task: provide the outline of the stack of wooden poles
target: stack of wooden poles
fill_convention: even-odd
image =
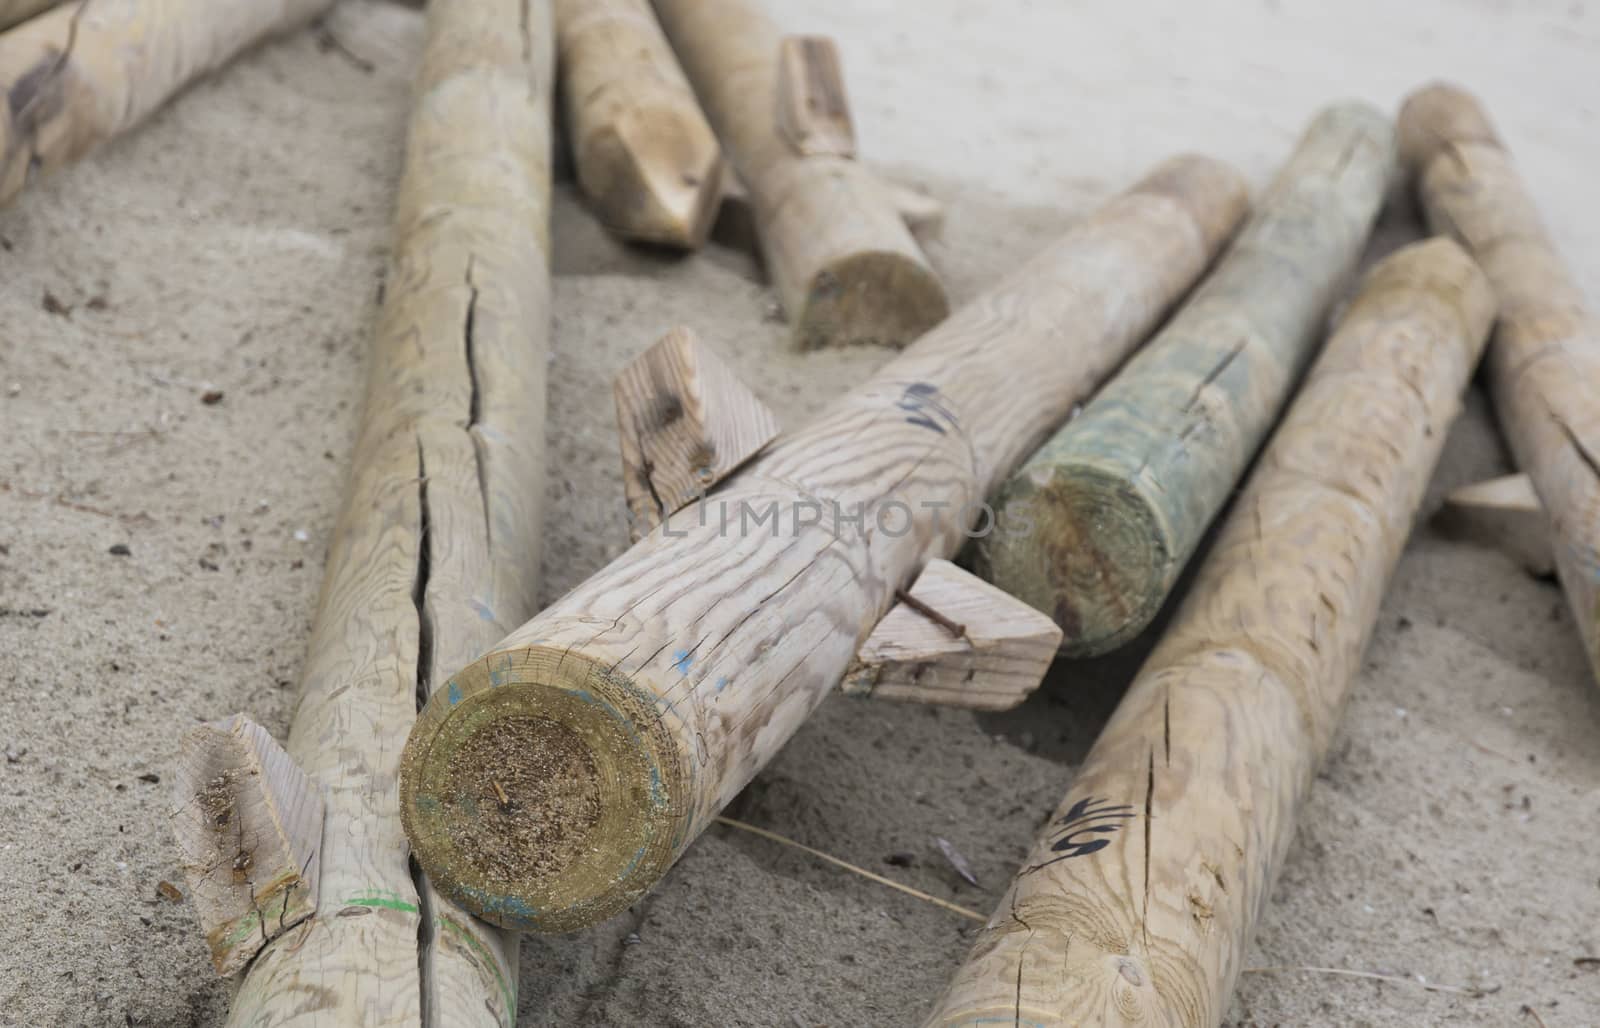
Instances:
[[[975,301],[954,313],[912,229],[937,223],[937,206],[860,165],[838,52],[827,38],[786,36],[746,0],[432,0],[396,210],[392,268],[374,339],[365,411],[286,748],[242,714],[186,738],[173,819],[195,903],[219,973],[239,976],[230,1024],[513,1024],[516,1015],[516,931],[566,932],[617,913],[650,889],[831,691],[990,709],[1016,705],[1058,657],[1105,653],[1148,627],[1209,531],[1216,535],[1176,613],[927,1024],[1218,1024],[1445,437],[1488,338],[1488,385],[1525,482],[1520,525],[1539,524],[1594,661],[1600,666],[1600,336],[1485,113],[1453,86],[1423,88],[1392,121],[1366,104],[1341,103],[1318,114],[1252,211],[1238,173],[1199,155],[1168,159]],[[606,227],[642,244],[694,250],[712,236],[757,246],[800,347],[913,344],[806,426],[782,433],[770,412],[689,329],[673,329],[614,383],[635,546],[544,611],[536,610],[549,290],[551,126],[557,77],[576,180]],[[0,0],[0,199],[142,118],[190,80],[265,36],[318,16],[330,0]],[[1351,283],[1391,178],[1406,176],[1439,237],[1400,249]]]

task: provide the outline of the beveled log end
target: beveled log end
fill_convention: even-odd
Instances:
[[[720,147],[703,120],[670,108],[643,108],[623,114],[615,122],[592,134],[575,156],[578,178],[600,221],[612,232],[628,240],[681,249],[697,249],[705,243],[721,200],[723,185],[723,161]]]
[[[947,317],[950,308],[943,287],[933,270],[924,262],[907,253],[894,250],[867,250],[851,253],[824,264],[810,279],[801,310],[793,314],[793,340],[798,349],[809,350],[832,346],[865,345],[904,347]]]
[[[441,894],[488,921],[515,930],[551,933],[578,930],[624,910],[660,878],[688,838],[688,771],[653,704],[623,676],[566,648],[534,646],[492,653],[459,673],[432,697],[417,721],[403,753],[400,786],[402,822],[417,860]]]

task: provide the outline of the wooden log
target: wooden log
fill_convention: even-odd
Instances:
[[[218,974],[231,975],[242,968],[266,943],[313,914],[317,909],[320,874],[319,860],[324,806],[316,787],[263,728],[241,713],[231,718],[198,726],[183,737],[175,783],[175,807],[172,821],[190,894]]]
[[[1014,708],[1038,687],[1055,656],[1062,632],[1051,619],[948,561],[930,560],[912,587],[874,628],[847,669],[841,689],[847,694],[991,710]]]
[[[777,100],[782,36],[753,0],[655,0],[656,11],[736,171],[751,193],[765,263],[791,324],[795,344],[802,349],[851,344],[905,345],[945,317],[949,308],[942,285],[875,177],[851,158],[829,153],[806,154],[785,136],[779,125]]]
[[[725,167],[720,203],[709,236],[720,245],[759,256],[761,243],[756,225],[756,214],[747,191],[732,170]],[[889,180],[880,180],[880,185],[889,195],[890,202],[910,231],[918,237],[937,238],[942,231],[946,211],[942,202],[916,188]]]
[[[23,22],[48,9],[62,2],[62,0],[0,0],[0,31]]]
[[[692,330],[680,327],[671,331],[618,373],[613,389],[618,415],[630,534],[635,542],[656,528],[664,518],[704,494],[769,443],[779,433],[776,416]]]
[[[721,149],[646,0],[555,0],[561,89],[578,181],[603,224],[624,238],[689,249],[703,245],[719,202],[722,162]]]
[[[1469,94],[1445,84],[1421,90],[1407,100],[1398,119],[1402,156],[1414,179],[1431,226],[1461,242],[1480,261],[1498,297],[1501,315],[1487,358],[1487,377],[1495,409],[1519,468],[1528,474],[1548,517],[1557,571],[1596,675],[1600,677],[1600,398],[1600,325],[1550,238],[1508,154],[1482,109]]]
[[[1493,318],[1493,298],[1481,273],[1455,243],[1437,239],[1405,248],[1376,266],[1357,296],[1250,478],[1169,629],[1125,696],[927,1025],[1219,1025],[1293,831],[1295,812],[1309,790],[1378,614],[1382,596]]]
[[[987,490],[1127,354],[1200,271],[1243,213],[1245,191],[1235,171],[1192,156],[1169,163],[938,328],[803,429],[780,439],[703,503],[687,508],[451,679],[448,696],[430,700],[411,735],[402,764],[402,811],[417,860],[446,896],[500,924],[537,931],[567,931],[618,912],[650,888],[724,805],[755,775],[840,679],[857,647],[903,587],[933,558],[953,555]]]
[[[98,0],[65,3],[0,35],[0,87],[9,102],[0,106],[0,204],[11,200],[34,175],[52,171],[142,120],[189,82],[216,69],[267,36],[297,27],[331,6],[331,0]]]
[[[1087,406],[1008,481],[995,498],[997,530],[980,541],[976,564],[995,584],[1055,618],[1064,630],[1063,651],[1073,657],[1101,654],[1129,640],[1150,623],[1273,423],[1320,339],[1325,312],[1347,281],[1378,213],[1394,160],[1393,132],[1387,118],[1362,103],[1331,107],[1316,117],[1240,237],[1182,310]]]
[[[1537,578],[1549,576],[1555,572],[1554,556],[1548,520],[1530,479],[1526,474],[1512,474],[1461,487],[1449,493],[1434,520],[1435,525],[1447,536],[1469,541],[1500,550]]]
[[[548,225],[552,47],[549,3],[524,0],[458,0],[427,5],[427,32],[396,205],[394,254],[374,338],[366,402],[344,505],[332,541],[288,751],[326,790],[321,914],[275,940],[254,962],[232,1006],[231,1024],[514,1024],[518,967],[515,939],[448,905],[410,866],[397,803],[398,758],[419,706],[446,678],[535,611],[544,457],[543,424],[549,305]]]

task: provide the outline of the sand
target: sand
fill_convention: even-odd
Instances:
[[[286,731],[329,533],[346,474],[421,22],[418,11],[382,0],[344,0],[326,24],[264,47],[188,92],[139,131],[27,192],[0,216],[0,904],[0,1024],[214,1025],[228,991],[212,974],[190,908],[158,898],[158,883],[181,880],[165,814],[177,738],[194,721],[246,710],[279,735]],[[1319,104],[1353,94],[1393,111],[1407,90],[1436,75],[1461,79],[1485,97],[1589,294],[1600,298],[1600,212],[1595,209],[1600,14],[1575,3],[1385,2],[1092,5],[922,0],[912,21],[891,0],[829,0],[788,10],[793,25],[840,36],[865,158],[947,201],[949,222],[929,253],[960,303],[1172,150],[1204,149],[1264,182]],[[1422,524],[1404,556],[1337,740],[1312,794],[1248,962],[1253,967],[1326,967],[1404,975],[1407,985],[1295,970],[1245,974],[1229,1025],[1536,1025],[1600,1024],[1600,862],[1600,702],[1559,591],[1497,554],[1446,540]],[[654,892],[626,915],[582,934],[525,941],[520,1014],[525,1025],[915,1025],[970,941],[962,919],[752,836],[713,827]],[[1024,708],[999,716],[831,698],[729,813],[987,913],[1136,669],[1149,638],[1108,659],[1062,666]],[[792,425],[887,358],[880,350],[792,356],[754,262],[721,247],[684,261],[616,246],[561,186],[555,216],[556,271],[544,597],[553,599],[624,548],[627,537],[608,378],[670,325],[692,323]],[[1475,390],[1429,494],[1508,469],[1490,414]],[[1375,253],[1416,235],[1415,211],[1402,202],[1387,217]],[[939,855],[937,835],[966,855],[982,885],[965,885]],[[1422,989],[1421,981],[1493,990],[1481,997]]]

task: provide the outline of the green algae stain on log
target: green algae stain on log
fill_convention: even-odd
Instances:
[[[1102,653],[1126,642],[1151,622],[1274,421],[1321,339],[1324,316],[1357,262],[1379,209],[1395,160],[1390,121],[1364,104],[1332,106],[1317,117],[1261,202],[1261,207],[1214,271],[1175,317],[1073,421],[1059,431],[996,493],[997,529],[978,546],[978,564],[997,585],[1055,618],[1064,631],[1062,651],[1078,657]]]

